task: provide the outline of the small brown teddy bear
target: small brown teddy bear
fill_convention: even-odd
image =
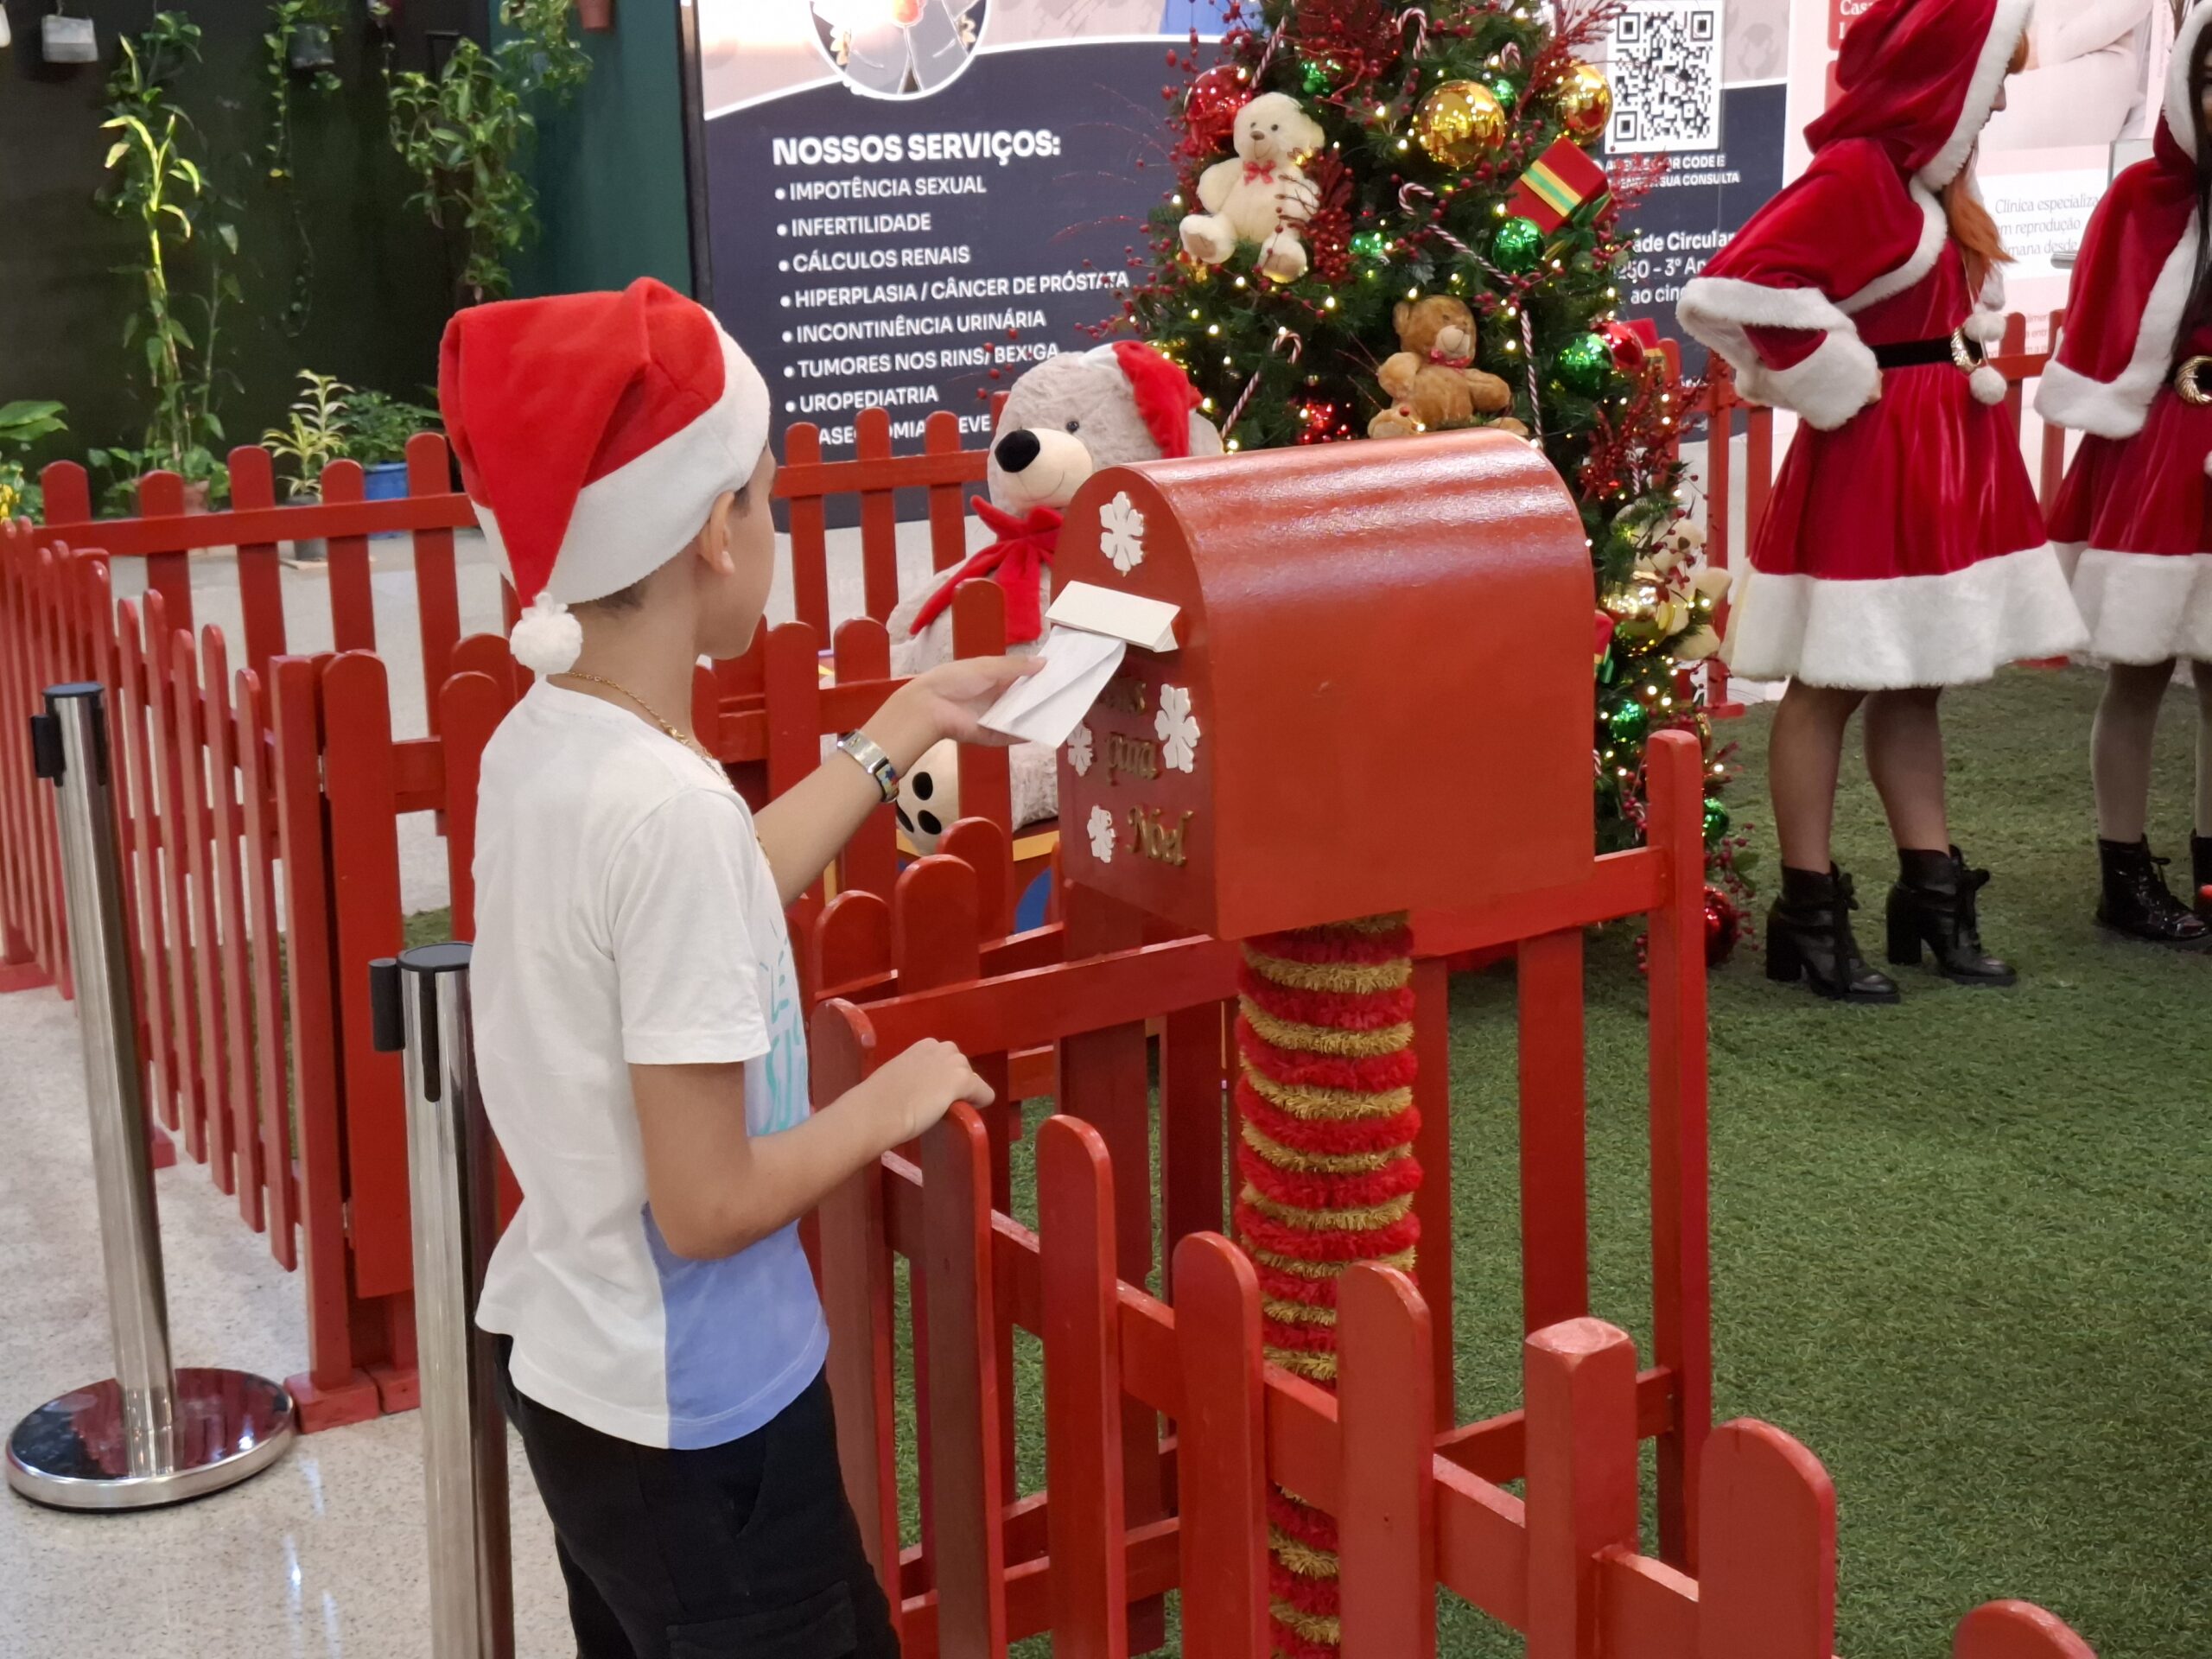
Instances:
[[[1444,295],[1398,302],[1393,318],[1402,349],[1382,363],[1376,377],[1390,404],[1370,423],[1370,436],[1385,436],[1473,424],[1477,416],[1511,409],[1511,390],[1502,378],[1473,366],[1478,335],[1473,315],[1465,302]],[[1495,423],[1515,429],[1518,422],[1501,421]]]

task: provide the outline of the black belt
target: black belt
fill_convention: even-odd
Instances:
[[[1947,336],[1876,346],[1872,351],[1878,367],[1885,371],[1916,366],[1945,365],[1957,365],[1962,351],[1974,365],[1987,360],[1979,342],[1966,341],[1962,331]]]

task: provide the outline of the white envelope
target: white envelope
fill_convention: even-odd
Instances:
[[[1055,626],[1046,636],[1037,655],[1046,667],[1013,684],[980,720],[983,727],[1021,741],[1035,741],[1056,748],[1067,740],[1121,664],[1128,648],[1123,639],[1075,628]]]
[[[1110,636],[1144,650],[1168,652],[1177,648],[1173,627],[1179,608],[1169,602],[1072,581],[1057,589],[1046,619],[1066,626]]]

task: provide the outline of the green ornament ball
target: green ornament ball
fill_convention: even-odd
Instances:
[[[1708,844],[1716,843],[1729,832],[1732,820],[1729,809],[1723,802],[1716,798],[1707,798],[1703,804],[1703,836]]]
[[[1541,259],[1544,233],[1534,221],[1518,215],[1504,219],[1492,235],[1491,258],[1498,268],[1510,274],[1523,275],[1535,270]]]
[[[1333,89],[1335,73],[1341,73],[1339,67],[1331,65],[1319,59],[1306,59],[1302,67],[1303,86],[1309,94],[1320,94]]]
[[[1630,746],[1640,745],[1649,733],[1649,713],[1639,702],[1626,702],[1616,708],[1607,718],[1607,726],[1616,743]]]
[[[1497,74],[1491,77],[1485,83],[1500,105],[1510,111],[1518,106],[1522,90],[1519,84],[1508,75]]]
[[[1600,391],[1612,364],[1610,351],[1604,339],[1593,333],[1581,334],[1568,341],[1560,351],[1554,362],[1559,380],[1570,390],[1585,396],[1594,396]]]
[[[1357,232],[1350,238],[1350,245],[1353,252],[1363,258],[1373,260],[1382,260],[1387,253],[1387,240],[1379,231],[1370,229]]]

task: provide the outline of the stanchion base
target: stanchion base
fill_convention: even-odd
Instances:
[[[182,1369],[175,1373],[176,1469],[136,1477],[127,1472],[121,1388],[111,1378],[48,1402],[19,1422],[8,1440],[6,1460],[7,1482],[17,1493],[41,1504],[68,1510],[119,1510],[177,1503],[227,1488],[252,1476],[281,1456],[296,1433],[294,1403],[284,1388],[257,1376],[222,1369]]]

